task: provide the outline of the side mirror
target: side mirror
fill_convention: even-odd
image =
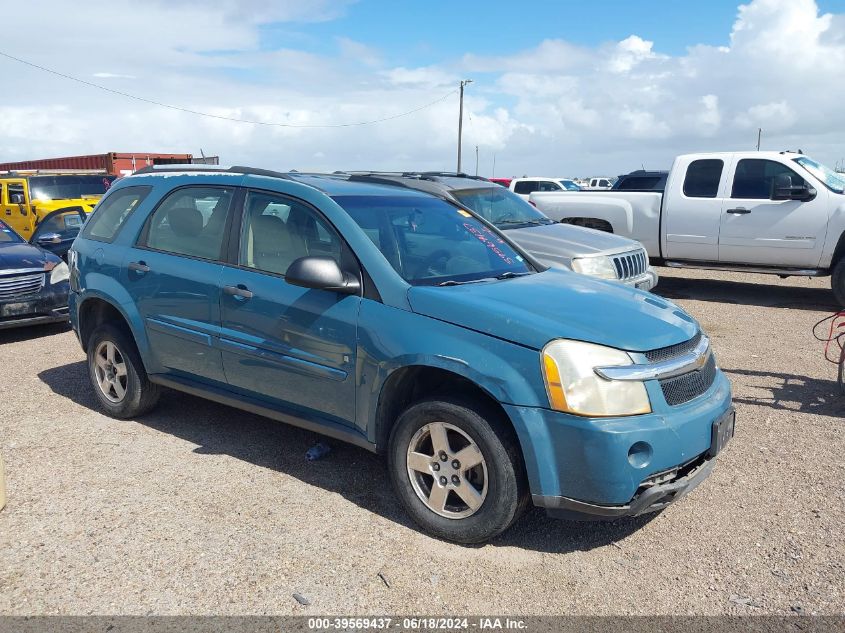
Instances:
[[[817,194],[816,190],[805,183],[801,185],[794,185],[792,179],[792,175],[782,173],[775,176],[772,185],[771,200],[786,200],[809,201],[815,198]]]
[[[37,238],[37,242],[39,245],[46,246],[51,245],[60,244],[62,240],[60,235],[57,233],[47,233]]]
[[[356,294],[360,292],[361,286],[359,281],[354,275],[343,272],[334,258],[321,256],[308,256],[297,259],[290,265],[285,274],[285,279],[289,284],[307,288],[327,290],[345,294]]]
[[[24,204],[25,202],[24,193],[10,193],[10,200],[12,204]]]

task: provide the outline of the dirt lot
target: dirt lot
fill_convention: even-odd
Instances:
[[[329,458],[309,464],[303,456],[318,436],[182,394],[168,393],[155,412],[136,422],[118,422],[97,412],[79,346],[70,330],[52,327],[0,333],[0,450],[7,464],[9,505],[0,515],[0,614],[275,614],[372,613],[415,614],[696,613],[845,613],[845,398],[836,395],[834,366],[822,362],[822,347],[810,334],[811,325],[833,308],[828,281],[663,270],[659,292],[688,308],[712,337],[719,362],[733,383],[738,415],[737,435],[709,480],[681,502],[657,516],[609,524],[559,523],[534,510],[502,537],[480,548],[441,543],[417,531],[396,504],[379,458],[357,448],[336,444]],[[297,592],[311,600],[302,607],[291,595]]]

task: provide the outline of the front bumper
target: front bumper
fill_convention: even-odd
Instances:
[[[69,284],[65,281],[54,285],[47,285],[36,295],[0,301],[0,330],[42,324],[68,322],[69,317],[68,302]]]
[[[657,381],[645,382],[654,411],[650,414],[615,418],[588,418],[540,408],[503,405],[518,434],[534,503],[555,510],[572,510],[585,515],[608,515],[612,517],[636,514],[657,503],[659,495],[666,499],[687,492],[707,476],[711,467],[703,463],[712,443],[712,425],[731,409],[731,385],[722,372],[718,371],[712,386],[702,395],[684,404],[673,406],[667,405]],[[654,479],[669,471],[677,473],[667,481]],[[658,492],[648,492],[653,486]]]
[[[644,274],[631,278],[619,281],[625,285],[647,291],[652,290],[657,284],[660,278],[656,272],[650,265]]]

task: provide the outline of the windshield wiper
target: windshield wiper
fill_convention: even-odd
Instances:
[[[497,226],[508,225],[518,225],[533,226],[544,225],[549,224],[554,222],[546,219],[536,219],[534,220],[502,220],[493,223]]]
[[[487,277],[479,279],[465,281],[449,280],[441,282],[436,285],[439,287],[452,286],[477,283],[482,282],[493,281],[497,279],[493,277]]]
[[[510,279],[528,275],[532,273],[528,272],[520,272],[520,273],[509,271],[497,276],[496,279],[499,280]]]

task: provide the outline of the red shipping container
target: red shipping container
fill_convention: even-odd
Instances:
[[[70,172],[81,171],[92,171],[103,172],[118,176],[126,176],[149,165],[176,164],[190,164],[193,158],[192,154],[171,154],[140,152],[132,153],[120,153],[112,152],[104,154],[67,157],[0,163],[0,171],[51,170],[61,170]]]

